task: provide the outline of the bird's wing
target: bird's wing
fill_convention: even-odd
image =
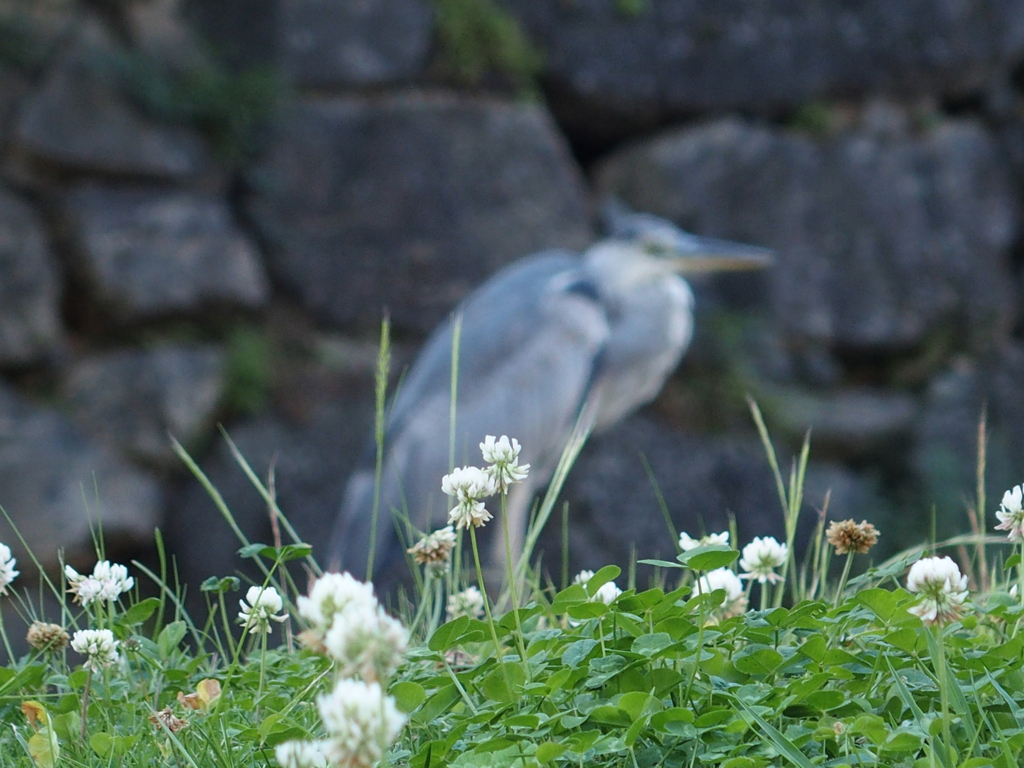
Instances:
[[[534,488],[546,482],[563,448],[588,391],[597,360],[609,333],[606,314],[577,257],[566,252],[549,252],[519,261],[494,276],[470,296],[458,310],[461,320],[454,465],[482,464],[478,445],[487,434],[515,436],[523,446],[519,462],[531,464]],[[386,458],[381,478],[375,573],[387,580],[388,571],[401,569],[405,564],[390,512],[396,508],[419,530],[426,531],[445,524],[449,503],[440,490],[441,477],[449,470],[450,377],[453,327],[449,320],[434,333],[408,374],[392,406],[386,440]],[[370,521],[374,486],[373,469],[367,466],[351,478],[331,548],[341,566],[362,577],[370,547]]]

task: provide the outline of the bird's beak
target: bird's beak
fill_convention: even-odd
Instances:
[[[681,274],[694,274],[729,271],[746,271],[767,268],[775,263],[775,254],[770,249],[723,240],[688,235],[680,242],[677,254],[672,260],[675,271]]]

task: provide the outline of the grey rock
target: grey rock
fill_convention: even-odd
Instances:
[[[62,337],[59,309],[61,287],[57,265],[49,247],[46,231],[41,218],[30,205],[0,188],[0,365],[25,364],[35,361],[54,348]]]
[[[677,549],[657,496],[661,494],[675,530],[695,536],[729,530],[729,515],[735,516],[740,547],[755,536],[773,535],[784,540],[783,518],[777,490],[763,449],[755,438],[692,436],[667,428],[643,413],[592,439],[572,469],[561,497],[569,502],[569,574],[614,563],[626,571],[634,546],[637,559],[674,559]],[[881,505],[871,486],[837,463],[813,463],[808,472],[799,537],[804,544],[817,519],[814,510],[823,508],[826,492],[831,492],[829,518],[864,517],[875,520]],[[557,583],[561,568],[561,523],[554,514],[541,539],[544,567]],[[644,587],[650,570],[640,567],[637,586]],[[779,463],[788,468],[788,458],[779,450]]]
[[[255,191],[248,206],[253,221],[269,244],[271,272],[325,323],[377,325],[385,307],[396,326],[427,332],[470,290],[511,259],[547,247],[583,247],[591,235],[582,177],[546,111],[536,105],[461,98],[438,94],[407,94],[373,99],[345,98],[299,103],[289,111],[265,160],[254,176]]]
[[[1021,382],[1024,378],[1024,347],[1018,344],[1003,349],[986,360],[959,358],[931,382],[926,393],[924,407],[915,432],[910,467],[912,480],[916,481],[923,511],[935,509],[940,537],[968,530],[966,508],[976,504],[979,423],[984,411],[986,415],[986,436],[985,487],[988,500],[985,511],[989,532],[995,523],[994,515],[1004,492],[1024,480],[1024,403],[1020,396]]]
[[[337,85],[366,86],[407,81],[417,76],[424,67],[431,42],[434,12],[427,0],[350,0],[340,3],[329,0],[284,0],[281,4],[280,46],[282,67],[292,81],[300,85],[317,86]]]
[[[61,43],[66,41],[69,33],[82,22],[83,10],[82,4],[76,0],[1,0],[0,5],[0,21],[4,28],[4,59],[28,73],[34,73],[43,66]]]
[[[58,549],[66,548],[68,561],[77,561],[93,551],[91,528],[101,522],[108,551],[138,549],[152,542],[153,530],[158,523],[162,507],[161,491],[157,482],[147,474],[128,465],[106,449],[88,440],[62,415],[53,409],[39,408],[5,386],[0,386],[0,504],[8,513],[35,557],[46,570],[58,566]],[[9,544],[24,563],[29,559],[5,522],[0,522],[0,539]]]
[[[372,392],[355,390],[332,405],[319,406],[307,421],[290,421],[271,414],[228,426],[228,433],[255,473],[266,483],[272,467],[277,504],[303,540],[314,545],[314,556],[325,557],[320,545],[328,541],[340,504],[346,476],[354,467],[372,429]],[[240,560],[237,551],[242,546],[203,488],[191,477],[184,479],[172,497],[165,532],[170,552],[174,552],[183,583],[190,584],[190,605],[203,606],[197,587],[208,576],[225,576],[240,571],[258,579],[258,573],[250,562]],[[232,456],[223,441],[201,463],[201,468],[222,496],[238,526],[250,541],[272,543],[272,533],[266,504]],[[291,542],[283,532],[285,544]]]
[[[184,21],[181,0],[148,0],[126,4],[125,12],[126,26],[133,48],[145,56],[178,71],[191,71],[211,67],[212,63],[197,34]]]
[[[228,64],[233,70],[262,69],[279,70],[280,0],[183,0],[184,15],[193,27],[210,43],[220,59]]]
[[[1019,200],[996,142],[980,124],[969,120],[948,120],[918,134],[898,127],[852,128],[831,138],[817,139],[805,134],[728,119],[670,132],[615,154],[598,170],[599,188],[619,194],[635,207],[664,215],[698,232],[762,244],[777,249],[779,261],[770,272],[773,311],[791,349],[809,345],[850,355],[904,353],[932,342],[984,350],[1006,337],[1015,313],[1007,256],[1019,229]]]
[[[78,41],[53,65],[40,89],[25,103],[15,127],[14,141],[17,148],[35,158],[64,168],[112,174],[167,178],[185,178],[197,176],[209,170],[212,163],[201,137],[190,127],[160,124],[142,115],[120,90],[113,64],[114,47],[101,29],[91,23],[84,26]]]
[[[208,435],[225,385],[225,362],[223,353],[213,345],[166,345],[141,351],[127,349],[84,357],[73,365],[64,384],[64,395],[70,405],[72,417],[85,433],[136,459],[162,467],[177,466],[178,461],[171,447],[171,436],[189,448]]]
[[[797,442],[811,429],[816,455],[826,454],[849,460],[875,456],[909,438],[914,428],[918,412],[917,398],[908,393],[890,389],[850,386],[830,391],[817,392],[800,388],[767,386],[758,393],[757,399],[766,417],[780,435]]]
[[[6,66],[0,66],[0,147],[4,146],[7,141],[10,127],[19,104],[29,91],[30,87],[29,79],[18,71]]]
[[[189,0],[189,13],[209,39],[238,67],[265,67],[280,71],[295,85],[320,87],[329,86],[365,87],[406,82],[416,78],[425,67],[433,33],[433,10],[428,0],[346,0],[342,3],[331,0]]]
[[[857,0],[850,2],[771,0],[752,4],[746,0],[683,0],[643,3],[637,14],[624,13],[619,4],[605,0],[508,0],[508,4],[543,49],[555,111],[568,122],[570,133],[596,139],[618,138],[641,121],[652,123],[665,115],[736,110],[768,114],[794,109],[815,100],[878,93],[902,97],[927,94],[949,97],[971,92],[1015,66],[1024,51],[1024,7],[1013,0],[979,3],[969,0],[908,0],[895,5],[887,0]]]
[[[110,187],[88,184],[73,189],[64,198],[62,207],[72,242],[73,269],[86,285],[105,316],[124,322],[199,311],[205,308],[222,306],[256,308],[267,299],[268,283],[255,247],[237,225],[222,197],[198,193]]]

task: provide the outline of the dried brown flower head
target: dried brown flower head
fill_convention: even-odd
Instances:
[[[878,530],[870,523],[863,521],[858,524],[851,519],[839,522],[833,521],[825,533],[828,543],[835,547],[836,553],[840,555],[855,552],[862,554],[867,553],[877,542],[879,534]]]
[[[169,706],[159,711],[155,711],[149,718],[150,721],[159,727],[161,724],[167,728],[172,733],[179,731],[188,724],[188,721],[175,716]]]
[[[34,649],[55,652],[65,649],[69,641],[69,635],[60,625],[38,621],[34,621],[29,627],[26,640]]]
[[[438,567],[446,565],[449,561],[451,554],[456,542],[456,538],[452,526],[447,526],[424,537],[412,547],[407,550],[412,556],[417,564]]]

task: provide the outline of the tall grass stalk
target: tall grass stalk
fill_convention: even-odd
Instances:
[[[449,433],[448,456],[448,473],[452,472],[455,467],[456,435],[457,421],[457,403],[462,320],[461,312],[452,316],[452,344],[450,378]],[[462,583],[461,571],[463,559],[463,544],[464,538],[461,531],[459,531],[452,561],[454,565],[451,585],[451,592],[457,591]],[[484,589],[483,582],[479,588]]]
[[[803,501],[803,491],[810,448],[810,430],[806,433],[800,455],[790,472],[788,491],[780,470],[774,448],[760,410],[753,398],[748,396],[747,401],[774,476],[776,487],[783,513],[787,548],[787,558],[782,570],[780,586],[776,591],[774,603],[775,607],[781,606],[784,597],[787,580],[795,596],[798,590],[796,569],[791,567],[795,557],[794,549],[797,526]]]
[[[524,543],[515,572],[515,580],[521,583],[527,572],[532,554],[541,533],[549,518],[569,472],[578,457],[592,430],[592,420],[581,415],[576,422],[552,476],[536,517],[531,521],[524,539]]]
[[[371,512],[370,541],[367,563],[366,581],[372,581],[374,561],[377,548],[377,533],[379,516],[381,481],[384,461],[386,424],[385,409],[388,380],[390,369],[390,319],[386,314],[382,320],[380,340],[375,377],[375,417],[374,436],[376,449],[374,475],[374,488]]]
[[[512,556],[508,522],[507,503],[508,492],[504,489],[500,495],[501,515],[505,552],[506,575],[512,611],[516,627],[516,636],[517,648],[528,682],[530,679],[530,674],[521,619],[519,609]]]
[[[977,436],[976,491],[976,521],[971,521],[977,536],[975,547],[979,571],[978,589],[988,591],[990,584],[984,539],[987,526],[986,521],[986,492],[985,481],[987,454],[987,406],[984,406],[979,417]]]

